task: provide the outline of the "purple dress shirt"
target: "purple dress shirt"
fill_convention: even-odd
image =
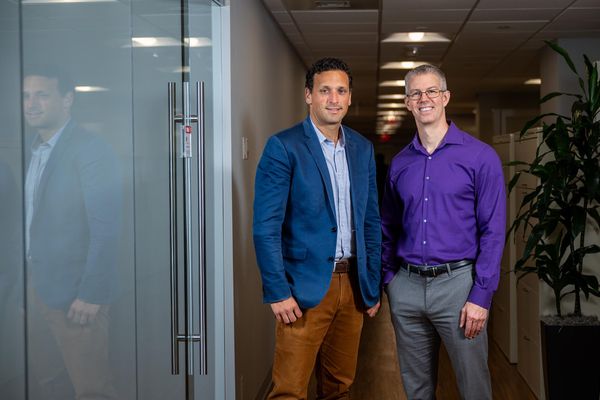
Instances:
[[[395,156],[391,164],[386,182],[381,215],[383,239],[382,257],[383,283],[387,285],[403,262],[420,265],[433,265],[465,259],[475,260],[475,277],[468,301],[488,309],[499,280],[500,265],[505,237],[506,200],[504,179],[501,162],[493,148],[457,128],[451,122],[449,129],[438,147],[432,154],[428,154],[416,135],[411,143]]]

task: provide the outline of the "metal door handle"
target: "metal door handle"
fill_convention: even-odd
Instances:
[[[176,138],[175,134],[176,124],[181,121],[181,117],[176,115],[176,82],[168,82],[168,142],[169,154],[168,158],[169,184],[169,209],[170,261],[170,289],[171,323],[170,329],[171,335],[171,374],[179,374],[179,360],[178,337],[179,327],[178,321],[179,317],[178,300],[179,295],[178,288],[177,224],[177,219],[176,208],[177,204],[176,181],[176,157],[175,153],[176,143]]]
[[[189,82],[183,82],[183,115],[177,115],[175,108],[176,91],[174,82],[168,82],[169,130],[169,199],[170,241],[171,331],[171,374],[179,374],[179,343],[184,343],[186,350],[186,375],[194,375],[194,342],[200,342],[200,375],[208,375],[207,360],[206,296],[206,273],[205,184],[205,130],[204,99],[204,82],[196,82],[196,115],[190,115]],[[184,214],[183,223],[184,281],[185,290],[184,303],[184,333],[179,332],[178,251],[176,168],[176,148],[183,163]],[[198,204],[198,239],[199,323],[200,333],[194,334],[194,295],[193,224],[192,220],[193,214],[192,182],[193,168],[191,160],[193,156],[193,140],[191,126],[195,122],[198,126],[198,139],[196,144]],[[175,135],[178,122],[182,124],[179,138]]]
[[[198,213],[199,263],[199,317],[200,339],[200,375],[208,375],[207,360],[207,334],[206,321],[207,317],[206,308],[206,229],[205,206],[205,99],[204,95],[205,87],[204,82],[196,82],[196,95],[198,135],[197,146],[197,157],[198,163],[197,174],[198,180],[197,184],[198,192]]]

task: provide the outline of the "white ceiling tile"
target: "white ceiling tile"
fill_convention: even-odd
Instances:
[[[346,42],[351,43],[367,43],[371,45],[377,45],[378,41],[378,35],[375,33],[356,33],[352,32],[336,33],[331,33],[326,35],[316,32],[312,31],[308,32],[305,31],[304,36],[307,41],[313,43],[313,42],[334,43],[342,43]]]
[[[560,13],[563,9],[543,9],[540,8],[536,9],[475,9],[468,21],[546,21],[550,21]]]
[[[532,33],[536,32],[545,26],[550,21],[513,21],[509,22],[505,21],[501,21],[473,22],[469,21],[463,29],[462,34],[467,33],[486,33],[504,35],[502,34],[527,33]]]
[[[424,0],[410,1],[388,0],[383,0],[382,9],[384,13],[393,10],[421,10],[425,9],[427,10],[450,9],[471,9],[477,1],[475,0],[454,0],[450,1],[446,0]]]
[[[282,11],[284,12],[272,12],[272,14],[277,22],[281,24],[284,23],[293,23],[293,21],[291,17],[287,11]]]
[[[382,24],[394,23],[403,22],[415,23],[436,22],[462,22],[468,15],[469,9],[436,10],[420,9],[422,10],[399,10],[395,12],[386,12],[382,13]]]
[[[382,24],[382,36],[396,32],[409,32],[414,31],[433,32],[448,33],[451,35],[455,34],[460,28],[463,23],[462,21],[450,22],[445,21],[443,22],[389,22],[389,21]]]
[[[377,34],[378,30],[377,28],[377,24],[332,24],[305,24],[299,25],[303,32],[317,32],[325,34],[334,33],[346,32],[363,33],[372,33]]]
[[[315,23],[326,24],[332,23],[339,24],[353,24],[357,23],[366,24],[373,24],[377,27],[378,19],[378,10],[355,10],[341,11],[337,10],[315,11],[303,11],[290,11],[293,17],[299,25],[308,24],[317,24]]]
[[[556,8],[560,9],[565,8],[574,0],[498,0],[480,0],[477,6],[478,10],[485,9],[541,9]]]
[[[286,10],[281,0],[262,0],[265,5],[271,12],[284,11]]]
[[[592,8],[600,8],[600,1],[596,0],[579,0],[570,8],[577,8],[581,7]]]

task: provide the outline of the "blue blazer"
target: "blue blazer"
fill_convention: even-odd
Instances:
[[[273,303],[293,296],[301,308],[311,308],[320,303],[330,285],[336,248],[337,230],[332,188],[326,161],[316,133],[308,117],[302,122],[271,137],[267,143],[257,169],[255,189],[253,235],[258,264],[261,271],[264,303]],[[376,174],[373,147],[369,141],[352,129],[344,127],[346,152],[349,169],[353,220],[355,234],[359,289],[363,306],[370,307],[376,304],[380,297],[380,276],[381,230],[377,199]]]
[[[34,200],[34,209],[30,230],[30,243],[27,263],[31,280],[40,299],[51,308],[67,309],[75,297],[93,304],[110,304],[115,294],[117,275],[117,253],[120,228],[122,196],[122,183],[117,159],[111,147],[101,138],[86,131],[71,120],[64,129],[49,158],[40,180]]]

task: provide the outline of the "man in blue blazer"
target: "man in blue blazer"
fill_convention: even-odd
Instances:
[[[267,143],[257,169],[255,188],[253,233],[256,253],[261,273],[265,303],[269,303],[276,318],[276,341],[273,371],[273,387],[268,399],[305,399],[312,370],[316,366],[318,399],[346,399],[354,378],[364,313],[374,317],[380,305],[380,254],[381,236],[377,197],[375,161],[372,144],[358,133],[340,124],[351,103],[352,78],[348,66],[340,59],[326,58],[318,61],[306,72],[305,99],[309,107],[309,116],[302,122],[271,137]]]
[[[121,201],[121,181],[116,157],[110,146],[98,136],[88,132],[71,119],[71,109],[74,97],[74,87],[62,71],[49,67],[33,67],[27,72],[23,85],[23,106],[25,121],[35,133],[28,155],[25,185],[25,227],[28,288],[28,354],[33,373],[46,399],[76,398],[81,399],[116,399],[117,395],[112,383],[108,354],[109,305],[114,298],[117,273],[116,269]]]

